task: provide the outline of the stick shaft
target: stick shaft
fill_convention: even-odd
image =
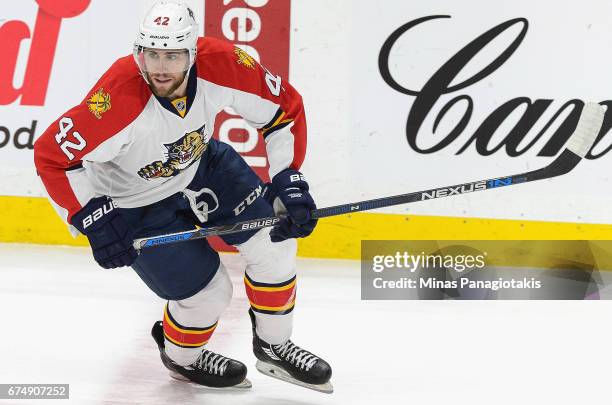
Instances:
[[[311,213],[314,218],[320,218],[386,207],[440,198],[503,187],[554,177],[567,173],[577,165],[581,158],[570,151],[566,150],[553,161],[553,162],[544,168],[512,176],[494,178],[420,191],[399,195],[334,206],[315,210]]]
[[[514,185],[532,181],[555,177],[569,172],[582,159],[570,151],[566,150],[553,161],[553,162],[544,168],[516,175],[482,180],[399,195],[350,203],[313,210],[310,215],[314,218],[322,218],[373,209],[441,198]],[[133,243],[136,249],[144,248],[188,240],[258,229],[273,226],[280,221],[280,217],[267,217],[263,218],[230,224],[147,238],[138,239]]]
[[[503,187],[539,180],[556,177],[567,173],[573,169],[589,151],[602,127],[605,112],[602,106],[595,103],[587,103],[584,107],[577,125],[576,129],[567,142],[567,146],[560,155],[548,165],[540,169],[531,171],[516,175],[482,180],[399,195],[346,204],[313,210],[310,215],[315,219],[397,205],[440,198]],[[256,230],[275,225],[280,221],[280,217],[266,217],[237,223],[154,237],[138,239],[133,242],[136,249],[179,242],[187,240],[252,230]]]

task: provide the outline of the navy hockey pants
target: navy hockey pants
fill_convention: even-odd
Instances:
[[[208,188],[197,200],[207,202],[210,212],[205,226],[216,226],[274,215],[269,203],[260,196],[253,201],[253,195],[259,195],[258,186],[263,188],[263,183],[237,152],[227,144],[211,139],[207,150],[200,160],[198,170],[188,189],[196,192]],[[205,287],[215,275],[220,263],[219,255],[211,248],[206,239],[199,239],[143,249],[132,267],[149,288],[164,300],[181,300],[192,296]],[[133,228],[135,239],[194,229],[196,224],[201,225],[190,206],[189,202],[183,193],[179,192],[163,200],[148,206],[129,209],[121,208],[121,214]],[[246,242],[257,231],[248,231],[221,236],[226,243],[234,245]]]

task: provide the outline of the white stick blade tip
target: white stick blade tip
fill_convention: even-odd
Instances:
[[[574,153],[582,158],[584,158],[591,148],[602,127],[605,111],[604,107],[594,102],[589,102],[585,104],[578,122],[576,129],[567,142],[567,148]]]

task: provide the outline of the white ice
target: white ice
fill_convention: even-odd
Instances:
[[[93,262],[88,249],[5,244],[0,246],[0,383],[70,383],[70,399],[51,402],[78,404],[233,404],[300,405],[323,404],[566,404],[609,403],[612,351],[608,350],[611,340],[612,301],[485,301],[478,302],[438,301],[361,301],[358,261],[298,260],[299,283],[293,340],[328,360],[333,367],[334,394],[326,395],[263,376],[255,370],[246,300],[242,280],[243,266],[238,255],[223,255],[235,285],[233,304],[222,317],[209,348],[246,362],[253,389],[236,392],[220,392],[172,380],[160,362],[157,348],[149,333],[153,322],[161,317],[163,301],[152,294],[130,269],[102,270]],[[7,404],[43,403],[39,400],[0,401]]]

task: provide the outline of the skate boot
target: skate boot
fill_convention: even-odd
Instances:
[[[245,365],[238,361],[234,360],[204,349],[194,363],[185,367],[177,364],[166,355],[163,327],[162,321],[158,321],[153,326],[151,333],[159,348],[161,359],[164,365],[169,371],[170,376],[179,380],[190,381],[205,386],[215,388],[250,388],[252,383],[246,378],[247,370]]]
[[[256,365],[257,370],[266,375],[307,388],[326,393],[333,393],[333,386],[329,381],[331,377],[332,371],[330,366],[327,362],[308,351],[299,347],[289,340],[282,344],[276,345],[268,344],[257,336],[255,325],[256,320],[252,309],[249,309],[249,314],[252,322],[253,338],[253,350],[255,355],[258,359]]]

